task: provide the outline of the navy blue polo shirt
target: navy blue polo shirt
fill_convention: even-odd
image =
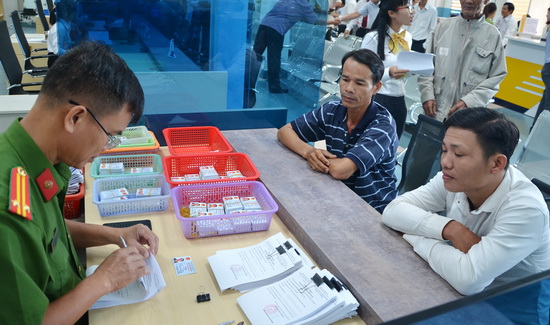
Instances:
[[[379,212],[383,211],[387,204],[397,196],[395,172],[396,161],[395,157],[398,144],[395,122],[390,113],[383,107],[372,101],[361,121],[350,134],[347,129],[347,108],[342,105],[341,101],[334,101],[325,104],[321,107],[307,113],[291,122],[292,128],[303,141],[310,142],[326,140],[327,150],[339,158],[349,158],[357,165],[358,169],[352,176],[343,182]]]

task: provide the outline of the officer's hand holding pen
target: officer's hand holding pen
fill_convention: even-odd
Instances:
[[[99,278],[106,287],[107,292],[115,291],[124,288],[142,276],[146,275],[150,272],[145,263],[145,259],[139,252],[135,246],[132,246],[119,249],[110,254],[90,277]],[[124,244],[124,238],[121,238],[122,243]]]
[[[158,251],[159,239],[147,226],[140,224],[131,227],[125,228],[120,228],[120,234],[125,240],[128,247],[134,247],[138,250],[141,255],[147,258],[150,252],[156,255]],[[146,245],[150,248],[148,249],[142,245]],[[116,243],[121,247],[120,243]]]

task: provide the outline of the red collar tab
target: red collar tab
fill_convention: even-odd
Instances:
[[[58,186],[52,173],[48,167],[36,178],[36,181],[46,202],[50,201],[59,191],[59,186]]]

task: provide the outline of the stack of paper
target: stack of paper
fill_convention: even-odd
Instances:
[[[80,183],[84,183],[84,177],[81,169],[70,167],[71,173],[72,173],[71,178],[69,182],[67,193],[69,195],[75,194],[79,192],[80,187]]]
[[[146,261],[146,264],[150,271],[150,274],[142,277],[126,287],[117,291],[109,293],[101,297],[90,309],[97,309],[120,305],[136,303],[145,301],[155,296],[160,290],[166,286],[160,267],[154,255],[151,253]],[[98,265],[93,265],[88,268],[85,275],[90,276],[98,267]]]
[[[280,233],[279,233],[256,245],[243,248],[228,250],[217,251],[215,255],[207,257],[222,292],[229,288],[243,292],[251,290],[279,281],[303,267],[309,268],[313,267],[313,263],[301,249],[291,239],[287,239]]]
[[[311,269],[304,267],[286,278],[277,282],[252,291],[238,298],[237,301],[252,324],[289,324],[301,325],[310,324],[329,324],[345,318],[354,316],[359,305],[357,301],[345,286],[327,270]]]

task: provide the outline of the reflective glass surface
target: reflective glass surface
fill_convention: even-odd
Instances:
[[[150,121],[192,120],[186,114],[204,113],[209,115],[230,110],[254,109],[273,117],[272,126],[278,127],[281,120],[287,121],[317,107],[319,100],[319,82],[325,42],[327,1],[289,0],[278,0],[287,5],[289,12],[295,12],[293,1],[309,7],[318,21],[314,23],[297,22],[285,33],[281,53],[281,87],[291,90],[287,93],[270,93],[267,83],[268,67],[268,49],[261,56],[252,51],[260,23],[275,5],[277,0],[178,0],[174,1],[118,0],[103,1],[89,0],[62,0],[56,2],[58,33],[60,53],[84,40],[90,40],[108,44],[125,60],[141,82],[145,93],[145,110],[143,123]],[[220,128],[249,128],[255,126],[243,123],[255,123],[256,118],[229,120],[225,119]],[[152,118],[161,114],[164,118]],[[205,122],[198,119],[196,125]],[[278,114],[286,115],[282,120]]]
[[[485,290],[480,293],[470,296],[414,314],[385,323],[389,325],[406,324],[420,324],[424,325],[437,324],[455,325],[472,324],[497,324],[501,325],[512,324],[549,324],[550,310],[550,270],[497,287]]]

